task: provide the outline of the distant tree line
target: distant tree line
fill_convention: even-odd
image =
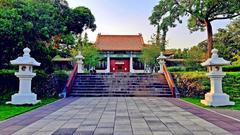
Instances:
[[[224,57],[223,58],[232,62],[232,65],[239,66],[240,64],[240,18],[236,18],[228,25],[224,28],[220,28],[213,36],[213,47],[218,49],[220,57]],[[182,59],[184,60],[181,65],[192,69],[190,70],[195,70],[202,69],[200,63],[205,60],[205,53],[208,49],[208,45],[207,40],[204,40],[204,41],[190,48],[180,49],[169,49],[165,50],[168,52],[172,52],[174,54],[173,59]],[[159,47],[161,46],[156,45],[155,40],[156,40],[155,35],[150,42],[149,46],[144,48],[142,52],[141,60],[152,68],[159,65],[156,60],[156,59],[160,54]],[[160,41],[160,45],[162,45],[162,41]]]

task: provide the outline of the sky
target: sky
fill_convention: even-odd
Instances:
[[[95,42],[98,33],[104,34],[123,35],[136,35],[142,33],[145,43],[149,43],[148,42],[153,34],[156,33],[156,28],[150,24],[148,18],[151,14],[154,6],[158,3],[159,0],[67,0],[71,8],[74,8],[78,6],[84,6],[89,8],[95,17],[96,21],[97,29],[93,32],[87,31],[90,41]],[[168,42],[167,48],[189,48],[193,46],[206,39],[207,39],[207,32],[198,32],[190,33],[187,27],[187,20],[185,16],[182,24],[177,24],[177,27],[171,28],[167,34],[167,38]],[[217,29],[225,27],[231,21],[227,20],[223,20],[219,21],[212,22],[213,28],[213,33],[217,32]]]

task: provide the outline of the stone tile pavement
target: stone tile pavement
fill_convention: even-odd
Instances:
[[[63,107],[56,111],[51,113],[29,125],[28,125],[14,133],[14,135],[85,135],[170,135],[174,134],[179,135],[230,135],[230,132],[211,123],[190,112],[185,108],[175,104],[175,101],[183,102],[179,100],[154,97],[97,97],[95,98],[80,98]],[[4,133],[0,130],[0,134]]]
[[[47,105],[34,110],[15,117],[14,117],[2,122],[0,122],[0,135],[8,135],[12,134],[21,129],[22,129],[27,126],[39,120],[52,113],[65,106],[79,98],[68,98],[66,99],[60,100],[53,103]]]
[[[211,109],[214,110],[216,112],[217,112],[224,115],[232,117],[239,120],[240,122],[240,110],[235,110],[221,109]]]
[[[224,129],[232,133],[233,134],[240,135],[240,111],[235,110],[211,109],[212,110],[202,108],[191,104],[180,100],[181,99],[168,98],[170,99],[164,99],[172,103],[177,106],[182,108],[187,111],[199,117]]]

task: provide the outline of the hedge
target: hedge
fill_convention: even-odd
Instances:
[[[181,72],[186,71],[186,67],[180,66],[170,66],[172,67],[167,67],[170,72]]]
[[[192,67],[180,66],[170,66],[169,68],[168,66],[168,70],[171,72],[180,72],[191,71],[195,71],[197,70],[190,68]],[[228,72],[240,72],[240,65],[231,65],[227,66],[223,66],[223,71]],[[198,70],[200,71],[206,71],[207,69],[203,67]]]
[[[210,83],[208,77],[206,76],[206,72],[176,72],[171,74],[173,74],[175,81],[175,82],[179,90],[181,97],[204,97],[204,94],[210,91]],[[240,97],[240,72],[227,72],[227,74],[223,79],[223,91],[231,96],[230,97],[230,98],[235,99],[239,99]]]
[[[52,97],[56,97],[64,88],[67,81],[68,76],[67,74],[63,75],[57,74],[47,74],[42,70],[35,70],[33,71],[37,74],[32,80],[32,91],[38,95],[38,98]],[[0,69],[0,104],[2,101],[2,103],[11,99],[11,95],[18,92],[19,86],[19,80],[14,74],[15,70],[2,69],[1,71]]]
[[[231,65],[229,66],[223,66],[223,71],[228,72],[235,72],[240,71],[240,65]]]
[[[169,66],[171,67],[167,67],[170,72],[179,72],[192,71],[196,71],[196,68],[188,66],[189,67],[183,66]],[[199,67],[197,71],[204,71],[207,69],[204,67]]]

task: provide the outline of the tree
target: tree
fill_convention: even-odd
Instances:
[[[42,63],[41,67],[47,70],[51,67],[51,59],[52,55],[56,54],[56,52],[49,52],[54,50],[50,49],[46,49],[46,47],[50,47],[50,44],[52,36],[63,31],[64,28],[61,21],[60,22],[61,17],[57,8],[50,2],[40,3],[34,0],[30,0],[26,1],[22,0],[2,0],[0,6],[1,6],[0,11],[0,51],[1,55],[0,60],[1,61],[0,66],[1,68],[5,68],[9,66],[9,61],[16,58],[20,54],[22,54],[22,49],[26,47],[30,47],[32,56]]]
[[[224,50],[223,52],[219,51],[223,57],[229,60],[235,60],[232,58],[240,52],[240,38],[239,40],[240,34],[240,18],[238,18],[234,20],[225,28],[222,28],[218,30],[218,31],[214,36],[214,41],[215,45],[214,46],[218,45],[219,47],[216,48]],[[224,52],[225,50],[225,54]]]
[[[72,33],[77,34],[82,32],[82,30],[90,28],[90,29],[95,30],[96,26],[94,23],[95,21],[94,17],[89,9],[84,7],[79,7],[75,9],[70,9],[67,4],[65,0],[0,0],[0,64],[0,68],[9,68],[9,61],[14,59],[22,53],[22,49],[26,47],[30,47],[32,57],[36,58],[36,60],[42,63],[41,68],[48,72],[52,72],[52,58],[57,55],[65,56],[69,56],[69,50],[67,49],[62,50],[62,48],[58,50],[58,48],[54,49],[54,45],[61,43],[69,45],[73,44],[74,40]],[[55,37],[60,38],[55,41]]]
[[[97,66],[98,63],[101,59],[100,53],[98,51],[95,47],[96,46],[90,45],[85,45],[87,46],[83,46],[82,50],[83,54],[84,58],[85,56],[84,63],[86,65],[87,69],[89,69]]]
[[[158,62],[157,63],[157,58],[160,54],[160,46],[153,45],[149,45],[142,50],[142,55],[140,56],[140,60],[146,65],[152,69],[150,70],[153,70],[155,66],[156,66]]]
[[[184,15],[189,16],[188,23],[188,27],[191,31],[204,30],[206,27],[208,38],[208,57],[210,57],[213,44],[213,35],[211,22],[215,20],[230,19],[231,19],[240,15],[240,1],[238,0],[227,0],[229,1],[221,0],[161,0],[157,6],[155,7],[153,13],[154,15],[155,16],[151,18],[158,18],[154,21],[156,22],[156,20],[159,22],[160,20],[168,26],[172,26],[172,25],[174,21],[179,19],[179,15],[180,16]],[[165,20],[164,20],[163,17],[166,18],[170,18]],[[161,14],[161,11],[165,11],[163,12]],[[176,17],[175,19],[173,18]]]
[[[62,43],[66,44],[68,47],[67,47],[68,49],[70,45],[71,46],[75,44],[75,38],[73,34],[71,33],[69,33],[65,35],[61,35]]]
[[[87,29],[91,29],[93,31],[96,29],[95,18],[91,12],[90,9],[89,9],[85,7],[76,7],[75,9],[71,10],[69,14],[70,14],[68,20],[67,24],[69,32],[70,31],[71,31],[77,35],[81,35],[83,31]]]
[[[167,32],[169,28],[170,27],[174,27],[176,26],[175,21],[178,20],[181,24],[180,16],[184,15],[183,14],[183,13],[179,7],[180,6],[176,6],[175,1],[176,0],[163,0],[159,1],[158,5],[155,6],[152,14],[149,18],[151,24],[155,26],[157,26],[157,31],[159,28],[162,32],[162,36],[161,38],[162,44],[161,44],[164,51],[166,47],[166,38]]]
[[[213,39],[213,46],[219,50],[219,55],[225,59],[233,61],[235,61],[235,55],[237,55],[240,51],[240,38],[239,40],[240,32],[240,18],[236,18],[238,19],[233,20],[230,24],[225,27],[227,28],[220,28],[216,34],[214,34]],[[207,42],[206,40],[198,44],[199,47],[204,49],[205,51],[207,48]]]
[[[160,50],[160,52],[164,52],[166,49],[166,32],[165,34],[163,33],[162,37],[160,31],[161,30],[160,27],[159,23],[157,26],[157,31],[155,39],[156,37],[155,41],[156,40],[155,44],[158,46],[159,46]]]
[[[203,67],[199,64],[204,60],[204,53],[203,49],[198,47],[199,46],[194,46],[188,50],[187,51],[186,56],[187,54],[186,60],[185,58],[186,62],[185,60],[184,64],[187,68],[188,70],[192,70],[194,71],[199,70]]]

